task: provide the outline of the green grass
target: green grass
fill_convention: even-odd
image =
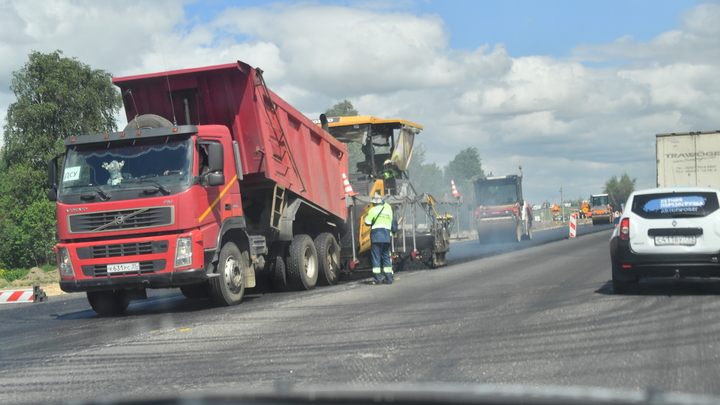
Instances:
[[[6,281],[11,282],[20,279],[24,277],[29,273],[29,269],[13,269],[11,270],[0,270],[0,277]]]
[[[16,280],[24,278],[29,273],[30,269],[16,269],[6,270],[0,268],[0,280],[4,280],[9,283]],[[38,266],[46,273],[54,271],[58,268],[54,265],[48,265],[50,264]]]

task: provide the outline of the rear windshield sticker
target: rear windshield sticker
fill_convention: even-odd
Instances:
[[[706,198],[698,196],[672,196],[674,197],[661,198],[648,201],[643,207],[644,212],[671,213],[692,212],[696,212],[706,205]]]

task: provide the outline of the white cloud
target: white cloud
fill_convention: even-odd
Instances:
[[[226,29],[235,34],[248,37],[250,41],[267,41],[277,45],[287,66],[288,80],[307,83],[317,92],[339,98],[355,97],[371,93],[388,93],[410,89],[440,87],[459,84],[476,75],[487,74],[494,69],[506,69],[509,62],[503,49],[487,54],[488,47],[482,47],[471,53],[455,53],[448,50],[448,35],[441,20],[435,16],[417,16],[405,13],[380,13],[370,10],[333,6],[309,5],[301,3],[294,5],[284,5],[266,9],[230,9],[213,23],[214,27]]]

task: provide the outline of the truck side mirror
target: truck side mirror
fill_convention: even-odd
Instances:
[[[219,143],[213,142],[208,145],[208,160],[209,158],[208,167],[210,172],[222,172],[224,169],[224,165],[223,146]]]
[[[208,145],[208,164],[209,172],[207,176],[208,184],[210,186],[217,186],[225,184],[225,179],[223,171],[224,169],[224,161],[223,148],[222,144],[214,142]]]
[[[49,189],[47,195],[48,200],[53,202],[57,201],[57,172],[58,170],[57,165],[57,161],[58,157],[57,156],[47,161],[48,180],[47,185]]]
[[[55,188],[57,179],[57,157],[54,157],[46,163],[47,167],[48,175],[48,180],[47,184],[48,188]]]

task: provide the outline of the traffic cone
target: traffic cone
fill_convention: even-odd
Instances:
[[[342,173],[343,184],[345,192],[346,195],[351,196],[355,196],[359,194],[355,192],[354,191],[347,178],[345,173]]]
[[[452,195],[453,197],[458,198],[462,196],[458,193],[458,192],[453,179],[452,181],[451,179]]]

